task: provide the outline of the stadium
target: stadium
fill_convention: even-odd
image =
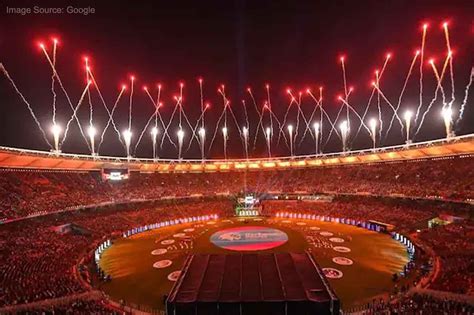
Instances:
[[[227,84],[209,82],[183,66],[192,80],[152,84],[145,83],[156,64],[173,80],[176,68],[154,61],[134,63],[141,75],[130,72],[118,88],[109,82],[117,63],[114,48],[121,48],[122,35],[106,34],[110,21],[101,4],[93,7],[95,13],[71,18],[44,15],[33,21],[43,33],[34,35],[35,53],[20,53],[29,25],[22,26],[14,12],[4,20],[5,25],[17,25],[19,40],[0,43],[5,52],[0,55],[0,98],[3,102],[0,134],[0,314],[152,314],[171,315],[200,314],[474,314],[474,119],[471,93],[474,68],[466,59],[473,40],[465,40],[465,4],[458,7],[456,23],[453,18],[420,23],[419,14],[408,19],[419,24],[420,49],[407,53],[401,44],[376,61],[376,71],[354,73],[368,62],[368,55],[360,65],[345,54],[337,54],[337,95],[333,99],[331,87],[301,84],[308,74],[269,70],[270,61],[259,66],[276,78],[261,88],[244,87],[241,67]],[[175,16],[176,20],[157,21],[161,27],[185,23],[188,41],[199,36],[202,27],[210,34],[228,34],[228,22],[219,19],[221,6],[213,1],[199,8],[168,3],[165,12],[154,13],[155,5],[126,5],[136,20],[155,23],[159,17]],[[262,8],[278,16],[304,16],[303,9],[269,4],[252,5],[236,0],[236,38],[251,25],[273,30],[272,23],[254,22]],[[78,24],[87,20],[88,27],[105,25],[95,39],[107,41],[107,58],[70,52],[97,41],[90,39],[73,44],[57,36],[60,24],[73,39]],[[150,34],[162,34],[155,28],[127,24],[124,28],[146,33],[137,37],[141,45]],[[302,6],[322,19],[319,9],[334,13],[334,7],[324,2]],[[354,88],[350,82],[363,79],[369,77],[370,86]],[[254,60],[238,48],[238,53],[223,56]],[[196,52],[213,77],[218,71]],[[393,68],[389,66],[396,55],[409,55]],[[159,46],[146,47],[136,49],[140,57]],[[286,73],[297,88],[282,82],[279,76]],[[203,37],[206,43],[228,44],[225,40]],[[172,63],[177,47],[163,53]],[[394,4],[393,12],[403,12],[408,4]],[[195,21],[224,27],[212,31]],[[125,18],[123,10],[112,9],[111,16]],[[273,57],[286,61],[286,54],[272,50]],[[194,16],[194,11],[209,14],[209,21]],[[72,60],[80,59],[80,70],[71,70]],[[304,48],[313,53],[321,50],[320,44]],[[331,84],[332,72],[321,70]],[[188,12],[185,18],[175,14],[175,10]],[[249,34],[244,43],[257,44]],[[364,9],[377,8],[376,3],[366,4]],[[383,24],[395,39],[395,30]],[[356,24],[364,25],[362,17],[356,17]],[[393,20],[385,8],[382,15]]]

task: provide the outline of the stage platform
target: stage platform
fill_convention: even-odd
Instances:
[[[205,315],[236,314],[242,315],[253,314],[263,315],[270,314],[274,315],[335,314],[339,314],[340,304],[339,300],[330,287],[318,265],[309,253],[299,253],[238,254],[204,254],[188,255],[183,270],[166,301],[167,315],[207,314]]]

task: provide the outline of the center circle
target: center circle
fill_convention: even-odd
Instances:
[[[211,235],[210,240],[213,244],[221,248],[236,251],[255,251],[271,249],[280,246],[288,241],[288,235],[282,231],[277,229],[259,226],[244,226],[242,227],[238,227],[226,229],[218,231]]]

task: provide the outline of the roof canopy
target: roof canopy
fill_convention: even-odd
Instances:
[[[161,159],[157,160],[149,159],[114,157],[67,154],[56,154],[51,152],[27,150],[4,147],[0,147],[0,167],[7,168],[21,168],[59,170],[80,170],[84,171],[99,170],[106,168],[127,168],[131,170],[147,172],[205,172],[256,169],[280,169],[329,166],[379,162],[427,158],[431,158],[474,153],[474,134],[450,139],[439,140],[413,144],[406,146],[399,146],[332,154],[275,158],[214,160],[171,160]]]

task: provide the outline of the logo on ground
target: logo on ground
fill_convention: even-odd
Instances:
[[[167,253],[167,249],[156,249],[152,251],[151,254],[154,255],[162,255],[166,253]]]
[[[336,237],[335,237],[328,239],[332,242],[337,243],[343,243],[344,241],[344,239]]]
[[[331,260],[336,264],[348,266],[353,264],[353,261],[351,259],[344,257],[335,257]]]
[[[170,273],[167,277],[169,281],[176,282],[179,277],[181,273],[181,271],[175,271],[171,273]]]
[[[225,249],[239,251],[253,251],[271,249],[279,246],[287,242],[288,238],[287,234],[277,229],[258,226],[245,226],[243,227],[239,227],[226,229],[216,232],[210,237],[210,241],[217,246]]]
[[[334,268],[322,268],[323,272],[327,278],[332,279],[337,279],[342,278],[343,274],[342,271],[339,270]]]
[[[333,247],[333,251],[334,250],[338,252],[345,253],[351,252],[351,249],[347,247],[341,246],[337,246]]]
[[[172,263],[172,261],[170,260],[160,260],[162,261],[158,261],[153,264],[153,267],[159,269],[165,268],[170,266]]]

